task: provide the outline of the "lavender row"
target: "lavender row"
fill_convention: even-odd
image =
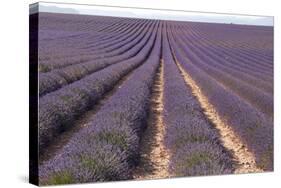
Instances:
[[[54,40],[49,38],[48,36],[46,40],[44,39],[47,37],[41,36],[45,38],[40,38],[40,42],[44,42],[44,46],[46,46],[51,43],[62,44],[66,46],[67,47],[75,47],[75,43],[83,41],[87,42],[87,39],[96,40],[93,38],[98,38],[100,41],[100,39],[108,37],[106,34],[99,33],[100,37],[96,36],[97,33],[92,29],[89,29],[84,31],[80,30],[78,31],[74,31],[70,29],[67,28],[67,26],[77,24],[71,20],[66,21],[68,22],[61,23],[59,24],[59,28],[55,29],[51,28],[45,29],[45,26],[47,26],[51,23],[41,23],[40,21],[40,31],[45,31],[40,34],[50,35],[50,36],[54,35],[54,31],[63,32],[68,32],[73,34],[73,35],[77,33],[84,33],[84,35],[76,36],[78,37],[72,37],[70,41],[68,36],[63,36]],[[117,26],[113,26],[111,23],[112,28],[118,28],[124,26],[126,22],[122,24],[118,25],[116,25],[118,22],[113,23]],[[51,51],[56,52],[51,48],[43,48],[45,47],[41,48],[44,49],[44,53],[45,55],[48,51],[53,52]],[[94,17],[91,19],[96,20],[100,19],[98,18],[100,17]],[[90,23],[91,24],[86,24],[88,25],[92,24]],[[97,24],[96,27],[98,27]],[[98,24],[101,25],[103,24]]]
[[[250,150],[255,155],[258,166],[266,170],[273,170],[273,128],[272,121],[269,121],[262,113],[258,111],[250,105],[242,100],[236,95],[219,84],[211,77],[204,72],[192,64],[197,62],[191,62],[189,58],[184,56],[180,50],[176,50],[177,46],[171,37],[171,42],[172,48],[178,61],[184,69],[195,81],[200,88],[204,95],[208,98],[210,103],[215,107],[218,113],[233,130],[238,134],[241,139],[243,143],[245,143]]]
[[[127,38],[131,38],[135,37],[136,32],[137,32],[142,29],[143,26],[145,25],[152,24],[150,23],[154,21],[143,21],[141,22],[136,22],[133,24],[131,24],[126,27],[122,28],[125,31],[123,31],[119,34],[114,33],[112,34],[112,38],[109,39],[111,40],[99,40],[93,41],[91,40],[86,46],[82,47],[81,48],[81,49],[86,50],[100,52],[110,52],[111,50],[116,48],[110,47],[119,45],[125,41],[129,39]]]
[[[131,24],[124,26],[120,26],[118,25],[122,30],[120,34],[116,33],[110,34],[110,36],[104,37],[99,37],[98,39],[94,39],[92,36],[92,31],[88,31],[87,33],[88,33],[87,37],[77,39],[69,41],[70,40],[61,40],[51,41],[47,46],[47,44],[44,44],[44,49],[47,48],[50,52],[52,56],[52,60],[59,59],[66,57],[72,57],[76,55],[82,55],[88,53],[92,54],[92,50],[101,49],[108,47],[122,41],[128,37],[130,37],[126,35],[130,34],[131,35],[135,33],[131,31],[139,27],[138,25],[142,25],[146,22],[144,21],[140,21],[138,22],[134,22]],[[56,55],[53,53],[58,53],[55,49],[51,48],[48,48],[48,45],[52,45],[54,45],[55,44],[59,49],[61,48],[63,55],[60,54]],[[44,56],[39,58],[43,58],[46,60],[50,60],[51,57],[48,57],[48,52],[46,55],[46,50],[44,50]],[[88,49],[87,50],[89,44],[93,45],[94,43],[94,48]],[[42,63],[48,63],[48,61],[42,61]],[[114,29],[118,29],[117,27],[115,28],[114,26]]]
[[[144,47],[153,31],[153,27],[147,28],[137,37],[132,41],[126,45],[125,44],[126,49],[120,48],[120,52],[124,54],[98,60],[94,60],[84,63],[76,64],[63,68],[46,73],[39,74],[39,94],[40,96],[58,89],[68,84],[78,80],[86,76],[104,68],[110,65],[132,58]],[[154,26],[155,28],[155,23]]]
[[[214,48],[209,47],[205,47],[208,43],[208,41],[202,40],[201,41],[198,37],[194,37],[190,35],[191,36],[185,37],[186,41],[190,44],[189,46],[193,49],[197,50],[207,56],[217,61],[213,61],[220,69],[224,70],[238,78],[238,79],[246,81],[251,84],[253,83],[260,88],[261,88],[272,93],[272,86],[270,82],[266,82],[266,80],[270,81],[270,79],[272,83],[272,76],[269,75],[271,74],[266,73],[260,68],[254,65],[253,65],[242,63],[236,59],[236,57],[232,58],[228,57],[226,53],[230,53],[230,50],[220,51],[212,49]]]
[[[40,138],[39,143],[41,152],[50,141],[62,131],[66,129],[70,126],[72,121],[78,116],[87,110],[88,107],[94,104],[101,98],[103,94],[112,89],[115,84],[123,77],[135,68],[143,63],[153,46],[154,41],[156,36],[156,29],[143,50],[138,53],[135,57],[120,63],[111,66],[105,69],[90,75],[78,81],[68,85],[56,91],[46,95],[40,98],[39,103],[39,136]]]
[[[233,47],[225,45],[224,44],[221,40],[217,41],[214,42],[211,36],[203,33],[202,32],[195,29],[192,26],[189,28],[191,32],[191,35],[197,38],[197,40],[202,41],[205,43],[204,47],[205,47],[209,50],[214,53],[221,53],[228,57],[230,61],[232,57],[235,60],[237,60],[236,63],[244,67],[249,68],[252,66],[249,65],[254,65],[252,67],[256,68],[254,67],[261,68],[256,70],[261,71],[263,71],[261,69],[268,69],[264,71],[267,72],[270,70],[269,64],[265,65],[259,63],[262,62],[259,58],[255,57],[254,59],[248,60],[250,59],[244,57],[245,55],[238,53],[235,52],[235,49],[239,47]],[[239,39],[239,36],[233,35],[236,36],[237,40]]]
[[[214,26],[208,25],[207,28],[204,28],[198,25],[199,24],[195,24],[198,28],[198,31],[203,34],[207,34],[206,31],[212,29],[212,32],[214,32],[211,36],[213,40],[217,40],[227,39],[223,42],[227,42],[225,44],[229,46],[230,47],[234,47],[238,50],[246,55],[247,53],[258,55],[256,56],[267,58],[265,59],[272,60],[273,56],[266,53],[262,53],[265,49],[262,45],[263,42],[268,42],[273,39],[271,35],[273,31],[272,27],[267,27],[265,31],[263,28],[259,26],[254,26],[257,28],[248,30],[244,28],[241,29],[236,26],[227,25],[220,28],[216,31],[213,30]],[[272,49],[272,45],[271,45],[267,47],[271,47],[268,49]],[[223,35],[217,34],[219,33],[224,33]],[[256,40],[258,36],[259,40]]]
[[[39,166],[39,170],[40,184],[47,185],[73,183],[79,183],[103,181],[124,180],[132,178],[132,170],[137,159],[138,159],[139,137],[146,125],[147,111],[149,107],[149,98],[151,94],[151,88],[153,84],[154,76],[158,67],[160,58],[161,40],[160,32],[158,32],[156,41],[150,55],[145,63],[135,71],[109,99],[101,108],[87,126],[75,134],[63,149],[50,160]]]
[[[96,26],[98,24],[102,26],[100,27],[92,27],[88,28],[95,31],[111,25],[119,21],[123,21],[129,19],[127,18],[110,17],[104,16],[98,16],[96,17],[84,15],[83,16],[79,15],[71,14],[64,14],[48,13],[44,13],[42,12],[39,14],[40,18],[40,23],[38,24],[42,24],[43,28],[44,29],[48,29],[57,30],[61,29],[61,24],[65,24],[64,28],[66,29],[64,30],[70,30],[75,32],[77,31],[81,31],[81,27],[89,27],[89,23],[92,23]]]
[[[261,53],[255,53],[254,51],[250,52],[247,52],[247,49],[240,47],[242,46],[232,47],[234,43],[241,45],[244,41],[241,40],[245,40],[251,36],[255,35],[254,36],[256,37],[257,36],[252,33],[244,34],[239,36],[236,34],[231,35],[234,36],[235,38],[231,40],[230,37],[232,36],[230,35],[226,35],[226,32],[224,32],[221,30],[219,30],[218,33],[223,33],[225,34],[221,36],[220,39],[215,39],[219,45],[225,48],[231,49],[235,49],[232,52],[237,55],[241,57],[244,60],[242,61],[249,60],[249,62],[255,61],[258,65],[259,64],[267,66],[270,66],[272,59],[271,60],[269,59],[265,60],[263,56],[261,56]],[[209,37],[211,36],[206,33],[205,35],[204,33],[201,29],[199,32],[201,37],[209,36]],[[249,44],[249,46],[254,47],[258,46],[257,45]],[[256,59],[262,59],[262,61],[256,61]],[[256,41],[256,38],[254,38],[252,39]],[[265,62],[269,62],[269,64],[267,63],[263,63]],[[216,34],[216,32],[212,33],[215,34]],[[230,42],[226,42],[229,41],[230,40]]]
[[[248,102],[260,111],[265,114],[270,118],[274,117],[273,116],[273,96],[265,92],[234,77],[229,74],[227,74],[222,70],[215,66],[215,63],[213,59],[208,57],[202,52],[198,50],[191,49],[188,43],[183,44],[182,41],[185,41],[179,37],[177,38],[174,37],[176,42],[179,44],[177,49],[187,53],[183,54],[189,58],[192,64],[198,68],[202,70],[207,74],[219,82],[232,91],[237,94]]]
[[[230,57],[227,59],[231,60],[230,56],[231,57],[235,60],[238,60],[234,63],[237,64],[243,67],[249,68],[249,70],[254,69],[258,72],[265,73],[269,74],[272,70],[272,60],[270,63],[264,64],[262,60],[263,59],[261,59],[257,57],[254,58],[249,60],[247,56],[245,58],[245,55],[241,55],[241,53],[235,53],[235,49],[223,45],[219,46],[220,45],[215,45],[210,42],[211,38],[203,35],[204,34],[200,35],[196,34],[197,36],[197,41],[199,37],[202,41],[206,42],[209,46],[205,48],[214,53],[222,53],[228,57]]]
[[[104,48],[99,49],[98,51],[92,51],[94,50],[89,51],[85,50],[85,49],[80,52],[79,51],[73,52],[71,53],[75,54],[75,56],[69,57],[69,55],[63,59],[62,58],[54,59],[53,55],[52,53],[51,59],[39,62],[39,67],[41,72],[46,72],[52,70],[56,68],[60,68],[65,66],[79,63],[91,60],[103,58],[107,57],[111,57],[117,54],[123,52],[125,47],[121,47],[127,44],[128,47],[128,43],[136,38],[136,34],[135,30],[139,29],[140,31],[138,32],[142,31],[143,27],[137,27],[133,30],[129,32],[131,33],[126,33],[122,38],[115,41],[115,45],[112,44],[112,42],[108,44],[109,43],[104,43]],[[62,51],[66,51],[64,47],[62,47]],[[56,50],[61,51],[59,48]],[[99,45],[96,42],[95,45]],[[134,36],[129,36],[132,35]],[[107,53],[109,54],[104,54]]]
[[[163,45],[164,75],[164,123],[166,127],[165,136],[164,138],[166,147],[170,150],[171,156],[169,167],[171,174],[178,176],[193,176],[204,175],[227,174],[232,172],[232,161],[231,157],[223,148],[219,143],[218,133],[210,127],[212,126],[206,119],[198,102],[192,94],[191,89],[185,83],[173,59],[168,42],[168,38],[164,36]]]
[[[256,58],[254,61],[250,61],[244,58],[242,58],[240,54],[236,55],[238,54],[233,53],[233,49],[230,47],[218,47],[218,45],[214,44],[212,44],[212,40],[210,36],[199,35],[197,31],[196,33],[193,28],[194,27],[185,27],[181,29],[178,29],[185,33],[185,29],[189,31],[188,35],[185,35],[186,38],[190,38],[188,39],[193,42],[196,46],[206,50],[209,54],[215,54],[220,57],[225,59],[225,60],[227,64],[231,64],[236,68],[243,68],[248,70],[256,70],[253,72],[262,73],[270,73],[270,69],[266,70],[262,70],[264,69],[268,69],[262,65],[260,65],[255,62],[253,62],[261,59]],[[252,72],[248,71],[247,73],[251,73]],[[242,70],[244,69],[238,69],[240,70],[238,71]]]

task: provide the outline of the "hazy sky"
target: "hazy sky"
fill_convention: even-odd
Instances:
[[[239,24],[256,25],[260,25],[273,26],[273,17],[269,16],[252,16],[240,15],[220,14],[212,13],[190,12],[181,11],[161,10],[144,9],[126,8],[109,7],[101,6],[85,5],[69,4],[47,3],[39,2],[39,11],[42,12],[67,13],[77,14],[96,15],[108,16],[127,17],[137,18],[169,20],[188,21],[208,22],[215,23],[230,23]],[[34,8],[34,6],[30,8]]]

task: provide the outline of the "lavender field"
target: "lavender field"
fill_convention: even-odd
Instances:
[[[46,185],[107,181],[152,179],[191,176],[231,174],[273,171],[273,27],[267,26],[170,21],[129,18],[48,13],[39,13],[39,20],[38,63],[39,79],[39,184]]]

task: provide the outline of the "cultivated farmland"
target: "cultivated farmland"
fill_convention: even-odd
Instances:
[[[171,21],[125,18],[47,13],[39,13],[39,60],[38,64],[39,80],[39,178],[41,185],[139,179],[149,179],[187,176],[210,175],[272,171],[273,167],[273,27]]]

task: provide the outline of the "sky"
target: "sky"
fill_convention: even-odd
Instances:
[[[111,16],[136,18],[153,19],[167,20],[186,21],[205,22],[212,23],[228,23],[248,25],[258,25],[273,26],[273,16],[259,16],[224,14],[213,13],[193,12],[184,11],[162,10],[147,9],[135,8],[129,8],[111,7],[90,5],[70,4],[55,3],[51,3],[39,2],[39,11],[42,12],[65,13],[73,14],[92,15]],[[36,5],[30,5],[30,13],[36,12]]]

